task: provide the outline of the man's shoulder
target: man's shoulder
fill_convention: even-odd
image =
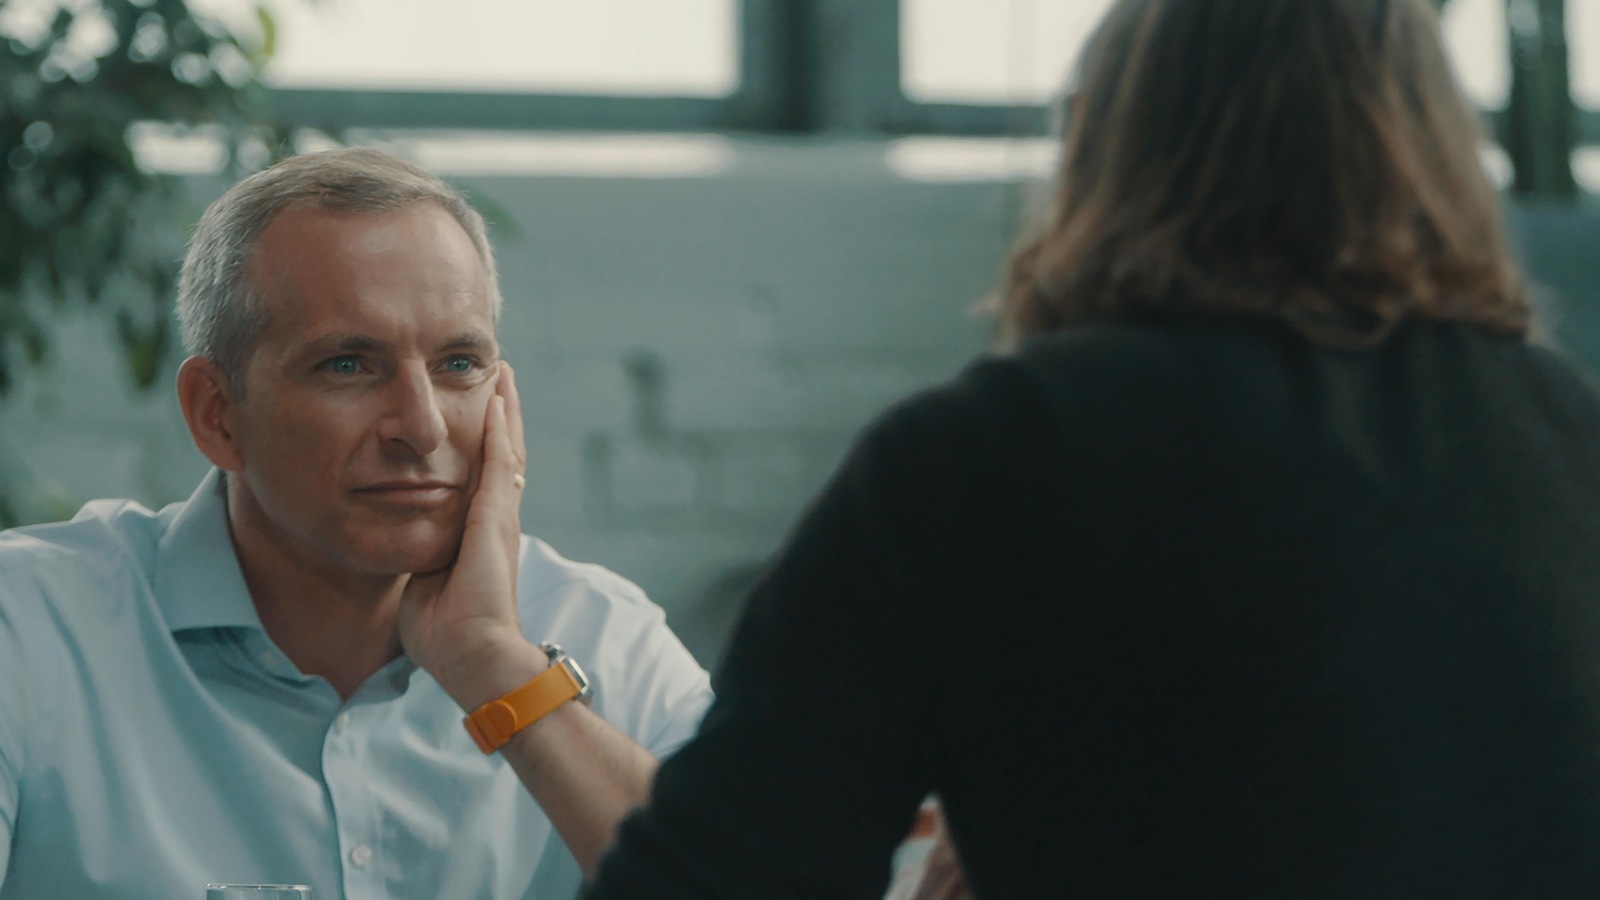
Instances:
[[[655,605],[638,585],[626,578],[600,565],[572,560],[564,556],[541,539],[524,534],[521,542],[519,578],[519,592],[526,601],[536,602],[552,594],[577,591],[591,598],[623,606],[655,610]]]
[[[0,573],[10,578],[24,577],[27,572],[42,574],[67,569],[89,574],[102,573],[126,568],[147,569],[156,556],[162,534],[178,508],[177,504],[155,512],[134,501],[107,499],[87,502],[71,520],[20,527],[0,532]]]

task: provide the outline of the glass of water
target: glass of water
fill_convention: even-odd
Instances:
[[[303,885],[275,884],[265,885],[222,884],[207,884],[206,900],[310,900],[311,894],[310,887]]]

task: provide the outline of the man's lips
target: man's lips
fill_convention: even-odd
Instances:
[[[353,492],[359,496],[382,502],[410,505],[433,505],[448,501],[460,488],[449,482],[432,480],[395,480],[364,485]]]

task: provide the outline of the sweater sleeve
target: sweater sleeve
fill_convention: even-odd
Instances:
[[[1003,464],[1011,406],[970,372],[964,379],[893,409],[866,433],[802,521],[771,571],[750,597],[718,680],[718,695],[697,738],[660,769],[649,806],[627,819],[591,890],[590,898],[881,898],[890,878],[890,859],[926,793],[937,786],[942,697],[952,673],[966,674],[958,605],[971,597],[987,546],[1003,540],[995,528],[1016,473]]]

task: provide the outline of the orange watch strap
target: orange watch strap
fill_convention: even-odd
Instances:
[[[565,703],[578,697],[583,688],[564,664],[552,664],[549,668],[520,687],[495,700],[483,704],[464,719],[464,726],[484,754],[493,754],[517,733]]]

